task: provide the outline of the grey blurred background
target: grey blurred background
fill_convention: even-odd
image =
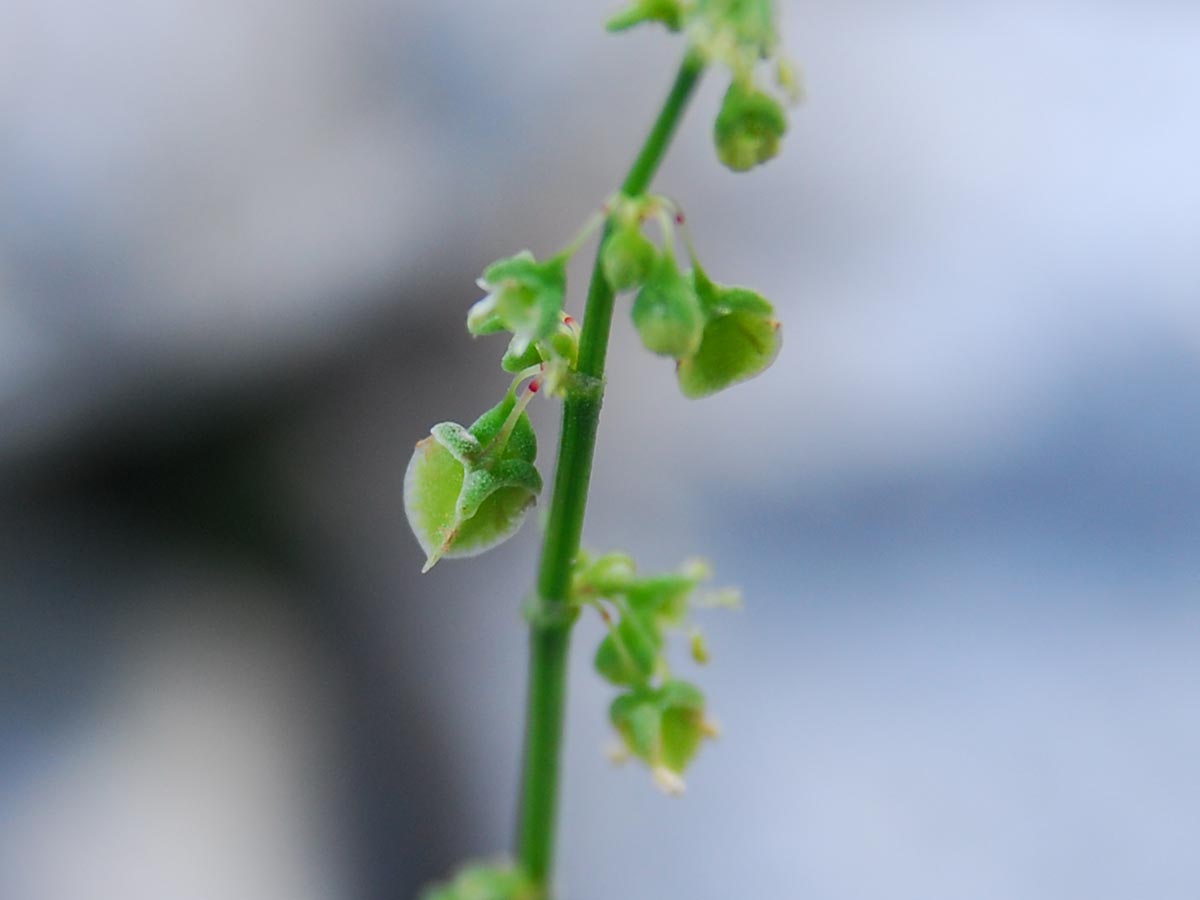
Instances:
[[[468,338],[462,322],[483,265],[523,247],[552,252],[616,184],[664,93],[681,47],[654,29],[609,39],[599,25],[614,3],[215,0],[8,0],[0,9],[0,893],[7,900],[300,900],[406,898],[464,858],[503,852],[511,842],[525,662],[520,608],[537,558],[536,523],[495,553],[417,574],[422,557],[401,512],[401,475],[412,445],[436,420],[469,420],[502,392],[501,343]],[[716,278],[760,286],[785,320],[785,352],[767,376],[706,402],[686,402],[619,313],[586,538],[593,549],[634,548],[648,568],[702,553],[749,598],[745,612],[707,617],[715,663],[700,676],[727,734],[701,756],[681,802],[656,794],[644,772],[606,764],[608,691],[588,669],[597,623],[579,628],[573,673],[561,842],[563,896],[577,900],[755,897],[906,900],[1200,897],[1200,177],[1200,6],[1189,0],[850,3],[787,2],[783,29],[810,82],[781,159],[743,178],[719,168],[708,139],[721,79],[706,81],[657,184],[686,206],[702,256]],[[537,402],[544,472],[552,465],[557,408]]]

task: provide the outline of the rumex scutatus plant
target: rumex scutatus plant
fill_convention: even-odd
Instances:
[[[695,663],[708,662],[707,644],[691,618],[696,608],[737,605],[737,591],[703,591],[711,571],[703,560],[686,561],[674,572],[644,575],[629,555],[617,552],[594,555],[580,548],[581,533],[602,396],[608,340],[617,294],[632,294],[631,317],[646,349],[673,360],[681,393],[700,399],[764,372],[778,354],[782,334],[771,303],[753,290],[716,283],[704,270],[680,208],[673,200],[649,192],[650,183],[702,74],[713,66],[731,76],[712,131],[717,157],[727,168],[742,172],[774,158],[788,123],[782,102],[799,99],[799,78],[779,46],[772,0],[635,0],[607,22],[610,32],[654,22],[684,36],[687,50],[663,107],[621,187],[561,252],[542,260],[527,250],[488,265],[478,283],[487,294],[469,309],[466,327],[475,335],[510,335],[500,366],[513,377],[501,401],[468,426],[443,421],[417,444],[403,483],[406,514],[427,557],[424,572],[443,559],[471,556],[497,545],[515,533],[544,487],[535,465],[537,440],[525,409],[537,392],[564,403],[558,455],[535,593],[526,610],[530,631],[530,667],[519,825],[514,862],[471,865],[425,895],[430,900],[549,900],[553,888],[552,869],[568,649],[572,626],[584,609],[595,610],[607,626],[607,635],[595,651],[594,668],[618,690],[608,712],[623,756],[644,762],[658,787],[675,795],[684,789],[683,773],[704,741],[717,733],[700,688],[669,671],[664,652],[668,637],[685,634]],[[599,244],[581,322],[565,313],[568,262],[598,229]],[[766,87],[766,68],[775,90]]]

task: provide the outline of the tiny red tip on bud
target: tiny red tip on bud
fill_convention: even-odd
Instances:
[[[540,388],[540,381],[536,379],[529,383],[528,389],[532,393],[537,393]]]
[[[677,212],[675,216],[675,221],[677,225],[683,225],[685,220],[684,214],[681,212]]]
[[[575,320],[571,315],[566,315],[563,320],[566,325],[570,327],[575,325]]]

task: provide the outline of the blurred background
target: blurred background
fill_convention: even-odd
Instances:
[[[462,859],[505,852],[512,835],[526,658],[520,610],[538,554],[537,523],[495,553],[418,574],[422,556],[403,519],[400,481],[413,444],[436,420],[470,421],[503,391],[502,339],[472,341],[462,326],[483,266],[520,248],[552,252],[616,185],[657,108],[682,48],[655,28],[610,39],[600,27],[613,2],[346,0],[8,0],[0,19],[0,896],[10,900],[302,900],[407,898]],[[562,896],[576,900],[755,897],[912,900],[1189,898],[1200,896],[1200,177],[1200,6],[1188,0],[787,2],[782,14],[788,46],[807,68],[809,91],[779,159],[745,177],[717,165],[709,137],[723,79],[706,80],[656,186],[684,203],[705,265],[717,279],[761,287],[785,321],[785,352],[764,377],[702,403],[680,398],[668,363],[645,354],[620,309],[585,540],[594,550],[633,548],[648,569],[702,553],[748,597],[745,611],[707,616],[715,662],[698,676],[726,733],[699,758],[682,801],[659,796],[643,770],[606,763],[608,689],[589,670],[600,627],[589,620],[576,633],[560,843]],[[553,464],[557,405],[537,401],[543,472]]]

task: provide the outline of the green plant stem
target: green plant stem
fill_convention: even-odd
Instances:
[[[579,549],[601,404],[606,355],[615,297],[602,273],[599,249],[590,282],[582,329],[577,371],[597,385],[596,390],[569,390],[564,406],[554,487],[539,570],[536,605],[531,612],[530,664],[518,844],[518,861],[544,897],[548,895],[552,875],[570,632],[575,616],[568,599],[572,566]],[[704,69],[704,60],[694,51],[687,52],[671,90],[656,121],[620,190],[633,197],[645,192],[664,157],[675,130]],[[607,224],[600,242],[601,251],[611,229]]]

